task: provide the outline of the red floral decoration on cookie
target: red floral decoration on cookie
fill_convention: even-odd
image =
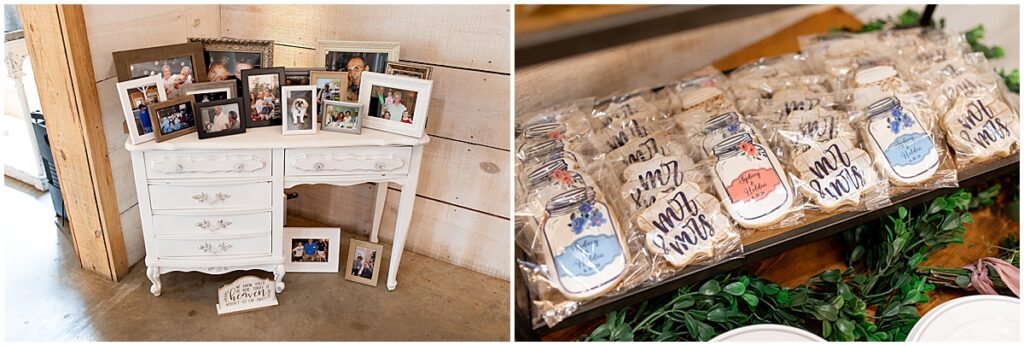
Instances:
[[[570,173],[562,169],[558,169],[553,172],[550,175],[552,178],[566,185],[570,185],[573,181],[573,177]]]
[[[757,150],[755,146],[748,142],[743,142],[739,143],[738,148],[740,150],[748,156],[753,158],[757,158]]]

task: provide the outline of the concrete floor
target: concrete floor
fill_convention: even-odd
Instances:
[[[121,282],[115,283],[80,269],[70,237],[55,226],[49,196],[7,177],[1,195],[5,238],[4,305],[4,338],[9,341],[125,341],[340,340],[509,340],[509,282],[481,274],[407,251],[404,255],[397,291],[387,292],[385,285],[390,249],[386,243],[378,287],[372,287],[344,280],[343,273],[289,273],[285,275],[286,290],[278,296],[279,305],[266,309],[218,317],[215,309],[217,288],[243,275],[273,276],[263,271],[236,272],[218,276],[195,273],[170,273],[162,275],[162,293],[160,297],[151,296],[143,263],[136,264]],[[345,254],[351,234],[343,234],[340,250]],[[288,224],[298,226],[309,225],[307,221],[290,219]]]

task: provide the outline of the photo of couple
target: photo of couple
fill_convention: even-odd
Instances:
[[[291,262],[329,262],[328,253],[330,243],[329,239],[318,239],[292,238],[293,247],[291,253]]]
[[[374,268],[375,262],[376,264],[377,251],[366,248],[360,246],[356,246],[355,257],[352,264],[351,275],[354,276],[366,279],[371,279],[373,276]]]
[[[248,76],[250,113],[252,122],[280,119],[282,117],[280,103],[280,85],[279,76],[275,74],[268,74],[266,75],[258,75]]]
[[[216,106],[205,108],[201,108],[201,123],[205,132],[210,133],[215,133],[228,130],[236,130],[240,128],[241,122],[239,116],[239,108],[237,104],[228,104],[226,105]]]
[[[413,114],[415,107],[417,93],[418,92],[378,86],[371,92],[370,106],[368,115],[387,120],[410,124],[413,124]]]
[[[181,85],[190,84],[196,81],[192,74],[193,68],[191,62],[191,58],[187,56],[174,58],[133,64],[130,65],[131,78],[133,79],[156,75],[160,75],[165,89],[167,98],[172,99],[182,96],[181,89]]]

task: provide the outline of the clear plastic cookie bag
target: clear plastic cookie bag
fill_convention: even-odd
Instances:
[[[782,160],[789,163],[786,168],[796,190],[805,197],[807,209],[823,213],[830,213],[839,211],[874,210],[891,204],[887,180],[875,167],[858,135],[858,131],[851,125],[851,116],[838,105],[816,107],[806,110],[794,110],[787,115],[785,120],[774,127],[776,146],[783,148]]]
[[[859,125],[864,144],[876,167],[890,182],[890,195],[894,196],[915,189],[932,189],[958,186],[956,164],[946,149],[945,137],[939,127],[936,113],[929,103],[926,94],[918,92],[890,96],[879,99],[862,111],[853,111],[854,121]]]
[[[995,74],[981,53],[965,55],[962,65],[950,63],[937,73],[936,80],[943,80],[931,97],[936,103],[949,104],[949,108],[941,108],[939,124],[946,136],[947,143],[953,149],[958,167],[962,168],[977,163],[1008,156],[1019,151],[1020,126],[1019,121],[1019,112],[1007,96],[1001,78]]]
[[[854,72],[858,66],[858,60],[883,53],[888,53],[889,48],[878,43],[876,38],[869,35],[837,32],[821,35],[811,35],[799,36],[798,41],[801,51],[807,55],[808,63],[812,70],[819,74],[827,75],[829,88],[834,91],[847,88]]]
[[[709,159],[712,183],[718,196],[722,201],[725,209],[737,224],[750,230],[771,229],[798,225],[803,216],[803,198],[796,194],[791,182],[787,178],[784,167],[776,157],[775,151],[769,144],[758,141],[751,134],[741,132],[717,144],[714,148],[714,155]]]
[[[548,153],[564,150],[574,151],[576,147],[582,145],[591,134],[592,130],[588,119],[593,111],[593,97],[577,100],[564,104],[538,111],[525,113],[516,117],[516,160],[523,162],[547,161]]]
[[[674,125],[673,121],[653,103],[647,101],[646,97],[652,93],[649,91],[642,91],[623,96],[610,98],[596,104],[593,119],[597,120],[591,124],[595,132],[589,139],[589,146],[580,151],[586,155],[593,157],[598,157],[621,147],[635,140],[647,138],[657,131],[662,130],[670,131]]]

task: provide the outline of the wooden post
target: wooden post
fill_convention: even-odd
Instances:
[[[72,236],[82,267],[117,281],[128,273],[127,256],[119,216],[97,92],[84,16],[81,5],[18,5],[44,116],[70,223]]]

